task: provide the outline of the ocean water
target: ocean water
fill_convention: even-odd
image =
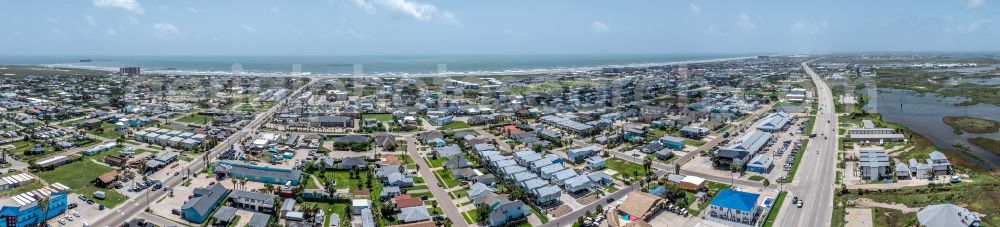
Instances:
[[[754,54],[708,54],[704,55],[463,55],[454,55],[422,56],[418,55],[398,56],[0,56],[0,65],[31,65],[116,71],[119,67],[138,66],[145,72],[172,74],[206,74],[225,75],[229,74],[260,75],[285,75],[350,76],[354,75],[373,76],[423,76],[446,75],[499,75],[582,71],[599,69],[610,66],[631,66],[675,64],[748,57]],[[79,62],[88,58],[91,62]]]

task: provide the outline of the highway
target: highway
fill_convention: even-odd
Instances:
[[[818,110],[816,120],[812,133],[816,134],[815,138],[810,139],[807,150],[802,159],[796,176],[788,188],[789,193],[780,210],[774,226],[810,226],[817,227],[830,226],[833,207],[834,182],[835,174],[834,165],[836,161],[837,147],[837,118],[834,111],[832,93],[826,82],[808,66],[806,61],[800,65],[813,81],[817,89],[816,95],[820,109]],[[803,208],[798,208],[792,204],[791,198],[796,196],[804,200]]]
[[[102,217],[91,226],[116,226],[130,219],[146,209],[151,201],[156,201],[161,197],[166,195],[166,190],[144,190],[137,195],[112,209],[102,212]],[[217,157],[220,152],[224,151],[244,138],[248,135],[253,135],[264,122],[265,122],[290,99],[299,95],[303,89],[310,86],[318,81],[316,77],[311,79],[310,83],[302,86],[279,102],[267,111],[257,115],[253,120],[235,133],[231,135],[209,151],[209,158]],[[192,173],[198,173],[205,166],[205,160],[200,157],[195,157],[184,167]],[[181,184],[182,180],[182,176],[171,176],[166,179],[162,179],[164,187],[174,188]],[[173,198],[176,199],[186,199],[184,198]]]

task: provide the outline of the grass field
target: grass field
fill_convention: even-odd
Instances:
[[[439,167],[443,166],[443,163],[448,160],[446,158],[442,158],[432,159],[429,158],[425,160],[427,160],[427,164],[431,167]]]
[[[699,147],[705,144],[706,142],[700,140],[684,139],[684,144],[691,146],[698,147]]]
[[[441,127],[440,126],[439,130],[450,130],[463,129],[470,128],[470,124],[469,126],[466,122],[458,121],[453,121]]]
[[[188,115],[185,116],[177,119],[177,121],[189,123],[200,124],[206,124],[214,119],[214,117],[210,115],[198,114],[197,113]]]
[[[765,177],[758,175],[753,175],[748,178],[748,180],[755,181],[761,181],[765,179]]]
[[[457,186],[461,184],[461,181],[455,179],[450,175],[450,171],[444,170],[435,170],[437,171],[432,171],[440,178],[441,182],[445,185],[445,188],[451,188]]]
[[[122,133],[115,131],[115,127],[114,124],[105,122],[106,123],[102,123],[101,130],[93,129],[94,130],[89,130],[88,133],[100,136],[105,138],[112,139],[116,139],[121,137]]]
[[[393,121],[394,117],[390,114],[363,114],[362,117],[362,121],[364,121],[370,119],[374,119],[380,122],[386,123],[389,122]]]
[[[93,198],[93,193],[97,191],[105,191],[106,195],[106,199],[94,199],[94,201],[107,207],[112,208],[125,201],[126,197],[114,190],[110,190],[96,187],[91,182],[99,176],[105,173],[113,170],[112,168],[92,162],[87,158],[59,167],[53,170],[38,173],[38,176],[50,184],[58,182],[63,184],[70,188],[75,193]]]
[[[611,169],[617,172],[614,177],[624,178],[624,176],[632,176],[635,172],[639,176],[646,176],[647,174],[641,165],[617,158],[606,159],[606,168]]]

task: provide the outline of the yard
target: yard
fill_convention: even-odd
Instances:
[[[386,123],[391,122],[395,119],[394,118],[391,114],[363,114],[362,117],[362,121],[364,121],[370,119],[374,119],[380,122]]]
[[[110,139],[117,139],[121,137],[122,133],[115,130],[115,128],[114,124],[105,122],[101,124],[103,125],[99,128],[93,129],[88,131],[88,133]]]
[[[700,140],[684,139],[684,144],[688,145],[689,146],[699,147],[705,144],[707,142]]]
[[[614,177],[622,178],[623,180],[627,176],[646,176],[647,172],[643,169],[642,165],[634,163],[624,160],[617,158],[612,158],[606,160],[605,164],[606,168],[616,171]]]
[[[433,171],[435,175],[437,175],[442,183],[445,185],[445,188],[451,188],[457,186],[461,184],[461,181],[457,180],[451,176],[451,175],[450,171],[444,170],[435,170],[437,171]]]
[[[210,115],[200,114],[194,113],[177,119],[177,121],[189,123],[200,124],[206,124],[214,119],[214,117]]]
[[[470,128],[470,124],[469,126],[466,122],[458,121],[453,121],[441,127],[440,126],[439,130],[450,130],[463,129]]]
[[[106,197],[104,200],[96,199],[94,201],[107,207],[112,208],[125,201],[126,197],[113,190],[97,188],[95,185],[91,184],[97,177],[115,169],[95,163],[86,158],[60,167],[53,170],[38,173],[38,176],[50,184],[58,182],[67,186],[75,193],[93,198],[93,193],[97,191],[105,191]]]
[[[431,158],[426,159],[429,166],[433,168],[434,167],[442,167],[444,162],[448,160],[445,158],[440,158],[440,157],[436,159],[429,159]]]

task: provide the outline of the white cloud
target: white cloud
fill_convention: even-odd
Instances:
[[[46,17],[46,20],[50,23],[55,24],[59,24],[59,21],[52,17]]]
[[[694,3],[690,3],[689,6],[691,12],[696,15],[699,15],[702,9],[701,8],[701,7]]]
[[[368,13],[373,13],[375,9],[375,7],[370,3],[365,0],[352,0],[353,3],[358,7]]]
[[[277,6],[272,6],[270,9],[270,11],[274,13],[278,13],[280,12],[280,8],[276,7]]]
[[[369,13],[373,13],[376,8],[372,3],[373,2],[391,12],[397,16],[403,18],[413,19],[421,21],[440,20],[451,23],[460,24],[454,14],[448,11],[437,8],[435,5],[422,3],[412,0],[352,0],[356,6]]]
[[[96,20],[90,15],[85,15],[84,17],[85,19],[91,27],[97,27],[98,25]]]
[[[524,37],[525,35],[521,33],[519,33],[509,28],[506,28],[502,31],[506,34],[513,37]]]
[[[706,29],[705,29],[704,33],[709,36],[720,37],[724,35],[713,26],[710,26]]]
[[[93,5],[99,7],[111,7],[118,8],[130,11],[139,14],[143,14],[144,10],[142,6],[135,0],[93,0]]]
[[[959,25],[957,28],[958,31],[966,32],[973,33],[971,32],[976,32],[987,28],[991,25],[991,21],[986,19],[979,19],[967,25]]]
[[[345,30],[335,30],[335,33],[340,36],[349,38],[358,39],[364,39],[367,37],[362,33],[358,32],[352,29],[347,29]]]
[[[110,36],[117,36],[118,34],[118,33],[115,29],[109,28],[108,27],[105,31],[106,34]]]
[[[740,13],[739,18],[737,22],[737,25],[741,30],[746,31],[752,30],[756,28],[756,26],[753,22],[751,17],[745,13]]]
[[[610,27],[606,24],[602,22],[598,21],[595,21],[591,23],[590,28],[592,31],[599,32],[608,32],[610,31]]]
[[[168,39],[177,36],[181,35],[181,33],[179,29],[174,25],[169,23],[158,23],[153,26],[154,30],[154,35],[162,39]]]
[[[789,28],[789,32],[794,33],[813,34],[817,34],[822,32],[826,29],[828,25],[828,21],[812,22],[798,20],[791,24]]]
[[[139,24],[139,20],[136,18],[131,16],[130,15],[127,19],[129,23],[134,24]]]
[[[199,14],[200,12],[197,8],[189,7],[187,9],[190,13],[195,14]]]
[[[255,32],[257,31],[256,28],[250,25],[246,24],[240,24],[239,27],[244,30],[250,32]]]
[[[963,0],[963,6],[969,9],[974,9],[982,7],[986,4],[986,0]]]

